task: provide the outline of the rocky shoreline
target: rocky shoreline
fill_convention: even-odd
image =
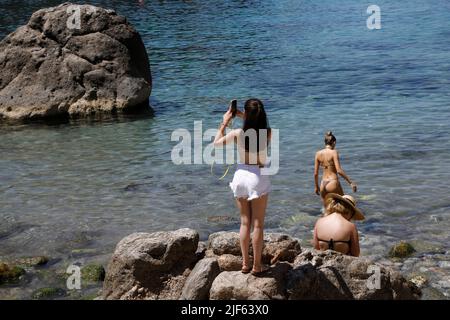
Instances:
[[[383,260],[365,256],[357,258],[346,256],[333,251],[322,252],[300,246],[301,240],[282,233],[265,233],[263,262],[271,268],[263,277],[257,277],[240,272],[242,261],[237,232],[225,231],[210,234],[206,241],[199,241],[198,233],[190,228],[170,232],[134,233],[122,239],[117,245],[113,254],[89,249],[74,250],[69,259],[43,256],[15,258],[0,257],[0,299],[7,299],[187,299],[201,300],[210,299],[447,299],[448,276],[445,272],[448,268],[447,252],[426,252],[421,249],[411,250],[412,246],[404,242],[400,242],[387,251]],[[81,290],[71,290],[66,287],[67,267],[73,263],[81,268]],[[380,268],[380,289],[370,289],[370,278],[375,266]]]
[[[101,299],[183,299],[196,300],[261,299],[372,299],[419,299],[422,291],[412,282],[407,280],[399,273],[388,267],[383,266],[367,259],[347,256],[330,250],[323,252],[301,248],[298,240],[283,234],[269,233],[265,235],[263,254],[263,262],[271,265],[266,275],[258,276],[240,273],[241,261],[238,233],[232,232],[219,232],[210,235],[207,243],[199,242],[199,234],[193,229],[180,229],[172,232],[138,233],[127,236],[119,242],[108,266]],[[379,272],[379,282],[372,284],[370,268]]]

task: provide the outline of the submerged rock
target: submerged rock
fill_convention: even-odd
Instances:
[[[170,232],[140,233],[135,233],[126,237],[119,242],[108,266],[103,289],[103,298],[108,299],[178,299],[191,269],[197,261],[196,251],[198,246],[199,236],[195,230],[185,228]]]
[[[19,258],[14,260],[14,264],[30,267],[42,266],[48,263],[50,259],[48,258],[50,257],[42,256],[38,256],[34,257],[27,257]]]
[[[66,294],[65,290],[61,289],[62,288],[44,287],[46,288],[41,288],[37,290],[35,290],[32,294],[32,299],[37,300],[49,300],[64,296]]]
[[[105,276],[105,270],[102,265],[98,264],[89,264],[87,265],[82,267],[81,270],[81,278],[83,282],[99,282],[104,280]]]
[[[99,255],[98,250],[90,248],[78,248],[80,249],[75,249],[71,250],[71,255],[76,257],[80,256],[95,255]]]
[[[224,223],[233,223],[238,222],[238,219],[236,217],[232,216],[227,216],[221,215],[223,216],[208,216],[207,218],[207,222],[212,223],[219,223],[217,224]]]
[[[0,284],[7,283],[14,283],[19,281],[21,277],[25,274],[25,270],[19,266],[6,264],[7,263],[1,263],[0,261]]]
[[[410,243],[402,241],[392,247],[389,252],[389,256],[392,258],[405,258],[411,255],[416,251],[413,246]]]
[[[81,117],[105,113],[111,114],[118,113],[150,112],[149,99],[152,83],[148,57],[140,36],[124,17],[120,16],[114,11],[88,5],[75,5],[68,2],[55,7],[38,10],[31,17],[27,24],[19,28],[0,42],[0,65],[2,69],[2,76],[0,80],[0,119],[25,120],[55,118]]]

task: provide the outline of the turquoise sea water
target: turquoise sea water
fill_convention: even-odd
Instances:
[[[264,100],[271,127],[280,129],[280,171],[272,180],[273,188],[267,212],[266,230],[288,233],[303,239],[302,246],[308,246],[312,228],[321,210],[320,200],[313,192],[313,163],[315,151],[322,147],[324,131],[331,130],[336,134],[343,167],[359,187],[357,198],[368,219],[358,225],[361,235],[362,254],[383,261],[390,246],[398,240],[412,241],[418,248],[418,260],[408,267],[399,266],[405,272],[421,272],[430,277],[430,286],[448,295],[450,282],[449,258],[450,164],[449,160],[450,85],[450,4],[446,1],[376,1],[381,10],[381,30],[369,30],[366,25],[368,3],[354,0],[332,1],[147,1],[143,7],[136,1],[89,1],[113,9],[126,16],[141,34],[149,54],[154,84],[151,100],[155,118],[97,123],[77,123],[49,126],[30,126],[0,127],[0,257],[46,254],[55,258],[52,266],[55,270],[72,261],[107,261],[116,244],[123,236],[136,231],[154,231],[190,227],[199,231],[202,239],[218,230],[236,230],[239,226],[238,213],[228,186],[232,173],[222,180],[210,174],[208,165],[175,166],[170,159],[170,152],[175,143],[170,140],[171,132],[179,127],[193,130],[194,121],[202,120],[204,128],[216,128],[229,100],[235,98],[241,103],[250,96]],[[36,9],[60,3],[55,1],[3,1],[0,10],[0,37],[4,36],[26,21]],[[7,295],[21,298],[46,281],[41,279]],[[73,249],[95,249],[95,253],[84,256],[73,255]],[[210,218],[217,215],[235,217],[220,223]],[[423,260],[430,261],[429,266],[418,266]],[[342,179],[344,190],[351,191]]]

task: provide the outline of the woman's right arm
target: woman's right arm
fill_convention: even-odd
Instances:
[[[236,137],[237,131],[236,129],[232,131],[225,135],[225,130],[232,118],[231,108],[230,106],[228,110],[223,116],[223,121],[220,125],[216,134],[214,141],[214,146],[222,146],[230,143],[234,141]]]
[[[351,245],[350,252],[352,256],[358,257],[360,254],[359,238],[358,233],[356,226],[356,225],[353,224],[352,232],[351,237]]]

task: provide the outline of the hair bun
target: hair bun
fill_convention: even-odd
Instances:
[[[325,134],[328,136],[332,136],[332,131],[329,131]]]

